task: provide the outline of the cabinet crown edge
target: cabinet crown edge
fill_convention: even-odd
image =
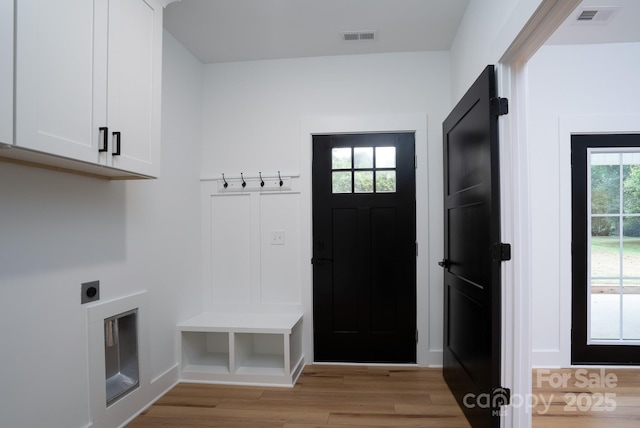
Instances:
[[[157,0],[162,6],[166,8],[171,3],[180,1],[182,0]]]

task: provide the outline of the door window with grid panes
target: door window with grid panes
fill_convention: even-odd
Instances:
[[[336,194],[369,193],[392,193],[396,191],[396,147],[340,147],[332,149],[332,193]]]

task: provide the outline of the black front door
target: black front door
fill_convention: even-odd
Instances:
[[[416,258],[414,133],[385,134],[319,135],[313,137],[313,299],[314,321],[314,360],[320,362],[349,362],[416,363]]]
[[[440,263],[444,268],[444,378],[474,428],[499,427],[499,404],[501,397],[494,396],[500,392],[500,324],[501,296],[500,262],[502,251],[508,251],[500,243],[499,167],[497,119],[503,105],[496,97],[495,71],[493,66],[488,66],[443,123],[444,163],[444,245],[445,259]]]

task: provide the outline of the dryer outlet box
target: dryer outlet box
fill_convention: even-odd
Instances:
[[[90,281],[92,282],[81,283],[81,304],[90,303],[88,302],[98,301],[100,298],[100,285],[99,281]]]

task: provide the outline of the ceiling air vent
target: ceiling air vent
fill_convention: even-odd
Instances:
[[[345,32],[341,33],[342,39],[344,41],[375,41],[377,38],[377,31],[363,31],[361,32]]]
[[[578,21],[592,21],[598,12],[598,10],[583,10],[577,18]]]
[[[596,23],[605,24],[619,11],[620,7],[618,6],[614,6],[610,7],[608,6],[606,7],[593,7],[584,9],[577,15],[576,20],[579,23]]]

